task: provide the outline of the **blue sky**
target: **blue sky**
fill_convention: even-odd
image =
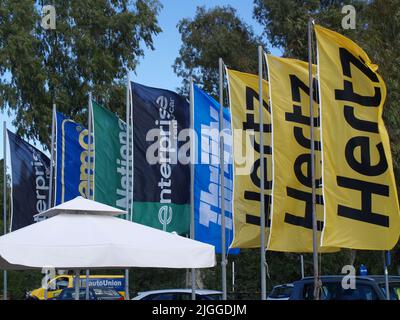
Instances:
[[[235,8],[240,18],[248,24],[252,26],[256,34],[261,35],[263,27],[252,18],[253,12],[253,0],[161,0],[163,7],[158,17],[159,24],[163,31],[158,36],[154,38],[154,51],[145,48],[145,55],[140,61],[135,73],[130,74],[130,80],[151,86],[174,90],[181,85],[181,79],[174,74],[172,67],[175,59],[178,55],[181,44],[181,38],[176,26],[182,18],[190,17],[194,17],[197,6],[203,6],[210,8],[217,6],[222,6],[229,5]],[[8,117],[5,113],[1,113],[1,119],[6,119],[8,128],[14,132],[11,122],[13,117]],[[3,158],[3,140],[1,137],[0,142],[0,158]],[[280,55],[280,50],[269,48],[273,54]]]
[[[253,13],[253,0],[166,0],[162,0],[164,7],[159,16],[159,22],[163,31],[154,41],[155,47],[155,51],[145,50],[145,57],[141,62],[136,71],[136,74],[131,73],[131,80],[136,81],[151,86],[159,87],[173,90],[181,85],[181,79],[174,74],[172,68],[175,59],[178,55],[181,44],[181,38],[176,26],[182,18],[190,17],[194,17],[197,6],[204,6],[207,8],[211,8],[215,6],[222,6],[229,5],[235,8],[240,18],[248,24],[252,26],[256,34],[261,35],[263,30],[261,25],[256,22],[252,17]],[[279,50],[273,50],[274,53],[279,55]]]

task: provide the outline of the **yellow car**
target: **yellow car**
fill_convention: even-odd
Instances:
[[[125,277],[122,275],[89,275],[89,287],[108,287],[113,288],[121,294],[125,299]],[[59,275],[52,279],[48,282],[47,299],[53,299],[59,295],[63,289],[68,288],[74,288],[74,275]],[[27,299],[44,300],[45,293],[45,289],[41,287],[42,288],[35,289],[27,293]],[[86,275],[80,275],[80,287],[86,287]]]

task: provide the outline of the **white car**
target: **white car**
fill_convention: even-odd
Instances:
[[[192,289],[165,289],[163,290],[158,290],[139,292],[137,296],[131,300],[192,300]],[[200,289],[196,289],[196,300],[222,300],[222,292],[220,291],[208,290]]]
[[[288,283],[290,284],[286,284],[275,286],[270,294],[267,298],[267,300],[289,300],[292,291],[294,286],[292,283]]]

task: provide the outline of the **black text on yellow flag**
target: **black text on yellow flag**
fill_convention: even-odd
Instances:
[[[272,120],[273,156],[273,178],[271,214],[271,226],[268,246],[268,250],[288,252],[313,252],[312,195],[311,170],[310,95],[308,63],[293,59],[280,58],[267,55]],[[313,107],[315,164],[316,206],[318,237],[320,239],[323,222],[323,207],[320,132],[319,123],[319,109],[316,90],[314,90],[314,102]],[[319,252],[330,252],[338,250],[319,247]],[[313,65],[313,73],[315,74],[317,68]],[[318,86],[314,80],[314,89]]]
[[[229,97],[232,121],[233,143],[234,173],[233,210],[234,224],[234,238],[231,247],[236,248],[255,248],[260,247],[260,164],[259,121],[259,76],[227,69],[229,86]],[[266,220],[268,225],[268,218],[270,198],[270,191],[272,183],[271,154],[271,126],[270,109],[268,105],[268,83],[263,80],[263,96],[264,144],[263,149],[264,153],[265,185],[264,195]],[[268,227],[265,232],[268,239]]]
[[[325,211],[325,224],[322,236],[322,245],[357,249],[382,250],[391,250],[398,241],[400,222],[399,209],[388,135],[382,119],[383,106],[386,96],[386,87],[383,80],[377,72],[377,66],[373,64],[365,52],[348,38],[317,25],[315,29],[317,40],[318,62],[318,75],[320,88],[323,176]]]

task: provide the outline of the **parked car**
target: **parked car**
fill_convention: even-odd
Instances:
[[[192,289],[166,289],[164,290],[155,290],[151,291],[139,292],[137,296],[132,299],[133,300],[192,300]],[[222,300],[222,291],[205,290],[197,289],[196,292],[196,300]]]
[[[90,287],[89,290],[89,300],[124,300],[124,297],[117,291],[113,288],[97,287]],[[61,293],[53,300],[75,300],[75,288],[67,288],[61,291]],[[80,288],[79,293],[79,300],[86,300],[86,288]]]
[[[125,296],[125,279],[124,275],[89,275],[89,287],[102,287],[113,288],[117,290],[122,296]],[[57,297],[63,289],[70,288],[74,287],[74,275],[58,275],[49,281],[49,288],[47,294],[48,299],[52,299]],[[41,287],[25,293],[25,299],[30,300],[43,300],[44,298],[45,292],[44,288]],[[86,287],[86,275],[80,275],[80,287]]]
[[[290,297],[293,289],[293,284],[291,283],[287,284],[286,284],[275,286],[267,298],[267,300],[289,300]]]
[[[386,300],[385,280],[384,276],[355,276],[355,289],[344,289],[342,285],[343,275],[339,276],[321,276],[322,286],[320,300]],[[313,300],[314,282],[314,277],[307,277],[293,283],[293,289],[289,300]],[[400,276],[389,276],[389,284],[390,300],[400,300]]]

